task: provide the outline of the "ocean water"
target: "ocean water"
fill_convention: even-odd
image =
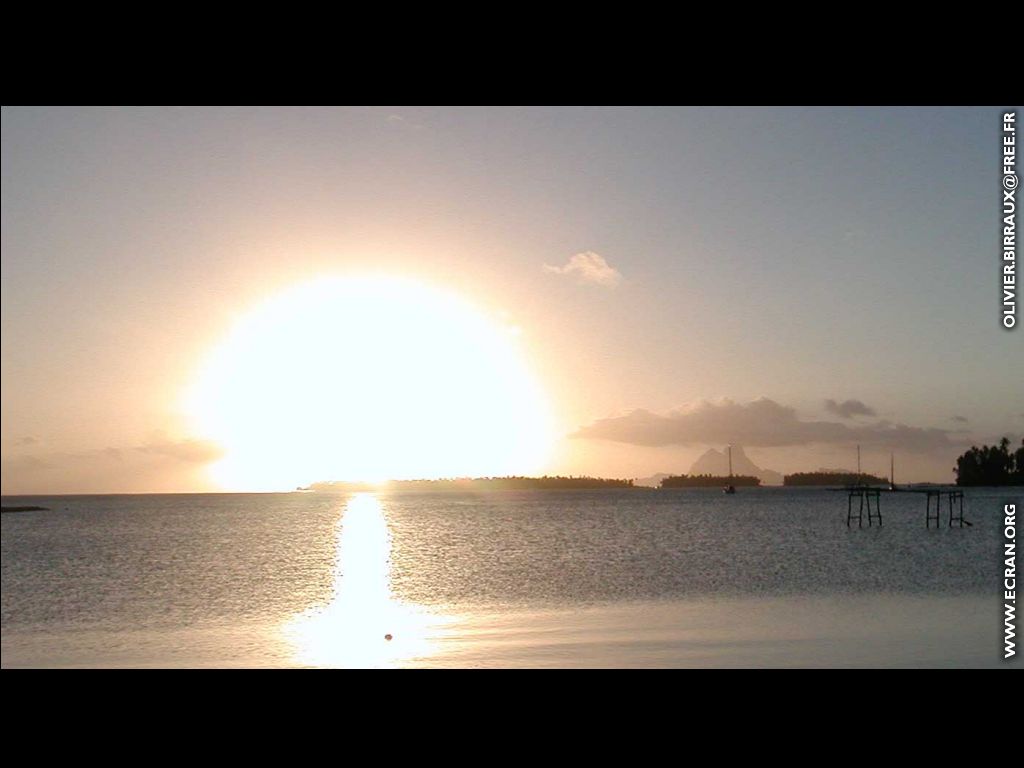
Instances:
[[[846,528],[846,495],[815,489],[742,489],[730,498],[715,490],[449,493],[109,496],[4,498],[3,503],[44,505],[51,511],[2,514],[2,666],[479,667],[1000,667],[1002,663],[1002,509],[1016,494],[993,489],[969,489],[965,509],[971,528],[951,528],[925,529],[923,495],[883,494],[884,527]]]

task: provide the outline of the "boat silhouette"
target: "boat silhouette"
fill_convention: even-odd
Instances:
[[[736,488],[732,481],[733,477],[732,452],[731,453],[732,446],[728,445],[729,475],[730,482],[723,487],[723,493],[727,495],[732,495],[736,493]]]

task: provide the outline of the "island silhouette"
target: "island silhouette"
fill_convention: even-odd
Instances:
[[[663,489],[690,488],[705,488],[716,487],[721,488],[730,485],[736,487],[757,487],[761,485],[759,477],[739,475],[706,475],[684,475],[672,476],[662,479],[660,486]]]
[[[692,465],[689,472],[676,474],[663,473],[640,479],[623,479],[586,476],[520,476],[395,480],[381,482],[323,481],[295,489],[301,492],[342,493],[375,492],[385,490],[427,492],[461,491],[478,492],[521,490],[574,490],[714,488],[729,485],[737,487],[762,487],[766,485],[780,485],[788,487],[839,486],[889,486],[891,479],[844,469],[822,469],[785,475],[759,467],[748,458],[741,447],[733,446],[733,458],[738,474],[728,475],[728,459],[725,453],[710,448]],[[993,486],[1024,485],[1024,439],[1016,452],[1010,452],[1010,438],[1003,438],[997,446],[973,447],[957,459],[955,471],[959,486]]]
[[[870,474],[839,470],[840,471],[820,470],[816,472],[803,472],[786,475],[783,484],[788,487],[813,486],[853,486],[857,485],[878,486],[888,486],[890,483],[889,479],[878,477]]]
[[[535,477],[509,476],[505,477],[429,479],[407,480],[393,480],[380,483],[366,483],[339,481],[319,482],[297,490],[336,493],[345,493],[387,490],[412,491],[463,491],[548,490],[609,489],[634,488],[633,479],[609,479],[584,476],[549,476]]]

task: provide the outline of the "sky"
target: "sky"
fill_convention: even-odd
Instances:
[[[950,481],[956,457],[968,446],[1024,434],[1024,341],[1001,327],[1001,108],[332,107],[328,108],[2,108],[2,493],[238,491],[282,454],[268,446],[227,484],[212,468],[230,458],[241,464],[262,423],[255,415],[245,429],[198,418],[187,397],[217,353],[239,324],[297,286],[374,276],[405,280],[471,308],[481,328],[508,331],[510,377],[472,376],[507,359],[459,352],[483,337],[444,333],[428,315],[407,315],[457,363],[435,374],[431,390],[410,367],[364,367],[360,406],[379,414],[410,403],[405,436],[396,417],[385,417],[394,445],[428,428],[418,417],[445,381],[493,382],[465,414],[453,400],[445,412],[455,437],[491,426],[496,446],[512,439],[516,417],[534,407],[503,382],[528,374],[547,410],[548,441],[529,471],[623,477],[683,472],[707,449],[740,444],[759,466],[782,472],[856,466],[856,445],[862,445],[865,470],[887,475],[892,452],[900,481]],[[232,385],[209,402],[233,402],[253,391],[272,412],[275,390],[301,400],[297,382],[340,372],[294,360],[272,388],[257,384],[281,367],[268,349],[231,372]],[[305,360],[343,357],[350,380],[357,339],[383,339],[359,316],[345,315],[306,330]],[[301,429],[279,425],[267,443],[347,444],[338,456],[357,456],[359,436],[326,401],[315,402],[325,414],[315,439]],[[335,477],[282,475],[281,483],[355,478],[353,465],[341,459],[308,470]],[[449,438],[450,461],[421,466],[487,473]],[[406,294],[384,291],[378,304],[405,318]],[[411,458],[400,473],[417,474]]]

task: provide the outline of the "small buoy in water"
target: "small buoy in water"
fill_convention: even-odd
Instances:
[[[394,637],[390,634],[386,634],[384,638],[387,641],[391,641],[393,638]]]

